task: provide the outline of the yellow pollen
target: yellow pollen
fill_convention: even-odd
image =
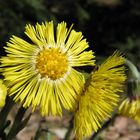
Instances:
[[[68,69],[68,60],[66,54],[63,53],[59,50],[61,49],[55,48],[46,48],[42,50],[38,53],[36,61],[36,67],[38,71],[41,75],[43,77],[47,76],[48,77],[53,80],[55,80],[62,77],[67,71]]]

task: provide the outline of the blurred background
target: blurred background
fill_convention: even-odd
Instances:
[[[24,28],[26,24],[30,23],[34,25],[37,22],[42,23],[40,22],[53,20],[56,25],[59,22],[64,21],[68,23],[68,28],[74,22],[74,26],[73,28],[77,31],[82,31],[85,37],[89,43],[90,47],[95,53],[97,57],[97,62],[99,62],[108,56],[112,54],[115,50],[119,50],[140,69],[140,0],[0,0],[0,55],[5,55],[3,47],[9,39],[13,34],[17,36],[24,37]],[[128,125],[133,124],[135,129],[140,129],[135,123],[129,124],[127,120],[120,118],[116,123],[119,135],[119,137],[122,128],[128,129]],[[140,135],[133,135],[136,136],[136,140],[139,140]],[[133,136],[133,139],[121,139],[124,140],[135,140]],[[116,133],[114,133],[112,140],[115,137]],[[109,135],[113,135],[112,131]],[[121,126],[122,123],[125,126]],[[118,136],[116,140],[119,140]],[[111,131],[115,128],[113,127]],[[106,139],[109,140],[109,138]]]
[[[24,28],[27,23],[35,24],[37,22],[42,23],[40,22],[54,20],[56,24],[62,21],[66,21],[69,27],[74,22],[74,28],[78,31],[82,31],[84,35],[87,39],[91,48],[97,55],[97,59],[101,59],[106,56],[110,55],[112,53],[117,49],[124,53],[134,64],[138,65],[140,58],[140,0],[19,0],[3,0],[5,1],[0,0],[0,42],[1,52],[0,50],[1,56],[4,52],[3,47],[12,35],[22,36],[23,34]]]

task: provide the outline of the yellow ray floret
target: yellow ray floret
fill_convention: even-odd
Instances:
[[[129,99],[131,98],[127,98],[123,100],[119,107],[119,112],[120,114],[131,118],[135,120],[139,123],[140,123],[140,99],[139,98]]]
[[[123,91],[123,85],[126,78],[125,74],[124,73],[124,67],[119,65],[125,64],[124,63],[125,59],[117,52],[106,60],[100,67],[99,65],[99,69],[91,74],[91,78],[86,88],[85,86],[85,91],[81,97],[79,102],[79,106],[75,115],[74,123],[75,131],[76,135],[78,139],[82,139],[82,137],[89,136],[91,135],[94,130],[95,132],[101,127],[101,123],[107,119],[111,114],[114,108],[115,107],[116,107],[118,103],[119,97],[118,93]]]
[[[0,80],[0,108],[1,108],[5,105],[5,101],[7,94],[7,87],[4,85],[2,80]]]
[[[35,26],[29,25],[26,26],[25,33],[30,39],[30,43],[18,37],[14,36],[12,37],[5,48],[8,56],[0,58],[1,64],[1,71],[5,78],[6,83],[9,88],[8,94],[14,97],[14,100],[22,103],[23,107],[27,107],[32,106],[33,110],[39,105],[42,116],[43,115],[62,115],[62,107],[68,110],[71,110],[75,108],[77,103],[78,97],[85,82],[82,74],[73,68],[74,67],[85,66],[89,65],[91,66],[95,65],[93,60],[94,56],[92,51],[85,51],[89,46],[85,38],[84,40],[81,32],[77,32],[71,28],[72,26],[68,29],[65,22],[60,22],[55,30],[53,22],[45,22],[47,23],[38,24],[38,22]]]

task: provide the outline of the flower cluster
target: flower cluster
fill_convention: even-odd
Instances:
[[[123,92],[123,87],[126,77],[124,73],[125,70],[123,66],[125,60],[123,56],[117,52],[107,59],[104,63],[99,66],[98,70],[92,72],[89,77],[86,81],[83,75],[79,70],[81,66],[95,66],[94,53],[93,51],[87,51],[89,46],[86,40],[83,36],[81,32],[76,32],[71,26],[68,30],[66,23],[64,22],[59,23],[55,30],[53,22],[45,22],[47,23],[37,24],[35,26],[27,25],[25,29],[25,34],[29,37],[30,41],[28,42],[18,37],[14,36],[12,37],[5,48],[7,56],[3,56],[0,60],[1,64],[1,71],[4,77],[5,84],[8,88],[8,95],[13,97],[14,102],[20,102],[22,106],[26,108],[31,106],[33,112],[39,106],[42,116],[47,115],[51,115],[55,116],[57,115],[62,116],[63,109],[75,112],[74,119],[74,128],[76,135],[78,139],[82,139],[82,137],[91,135],[92,131],[97,131],[101,127],[101,123],[109,117],[116,106],[117,106],[119,98],[119,94],[117,93]]]

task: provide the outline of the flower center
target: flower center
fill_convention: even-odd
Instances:
[[[66,55],[66,54],[63,53],[59,50],[61,49],[55,48],[46,48],[42,50],[38,53],[36,61],[36,67],[38,71],[41,75],[42,77],[47,76],[51,79],[54,80],[55,80],[62,77],[67,71],[68,69],[68,59]]]

